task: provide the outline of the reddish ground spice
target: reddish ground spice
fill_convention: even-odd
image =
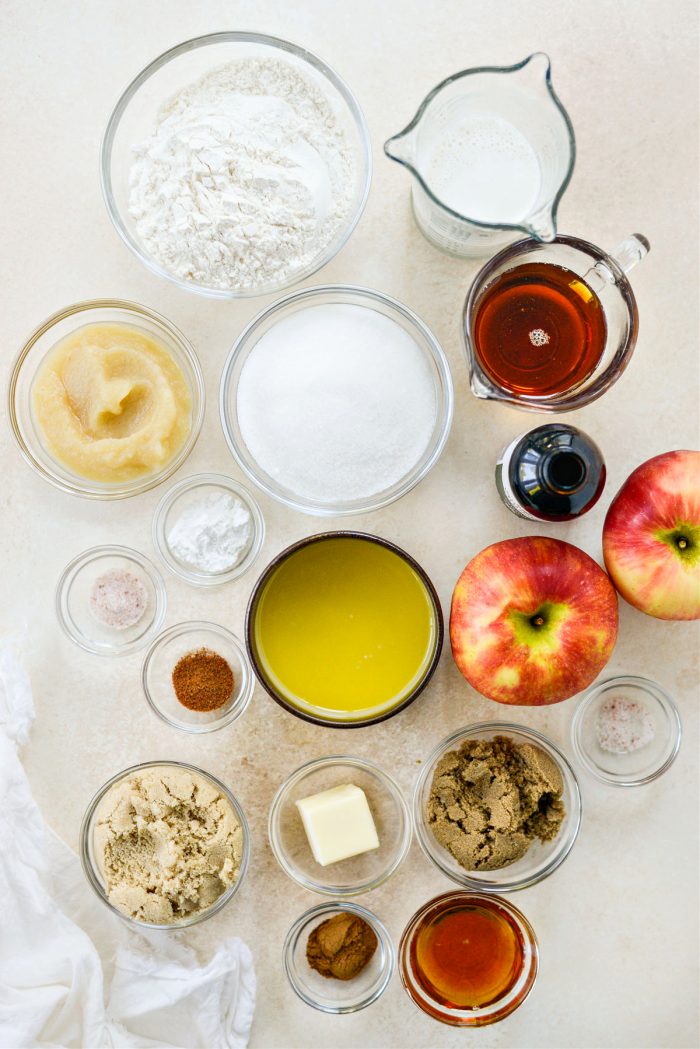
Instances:
[[[172,673],[172,682],[178,701],[188,709],[200,712],[206,712],[218,709],[226,704],[233,694],[235,682],[231,667],[225,659],[217,653],[207,648],[202,648],[182,656],[175,666]]]

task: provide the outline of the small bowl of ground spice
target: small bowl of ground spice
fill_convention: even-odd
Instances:
[[[149,559],[137,551],[123,546],[98,546],[85,551],[69,563],[59,579],[56,594],[56,610],[59,623],[66,635],[81,648],[94,654],[112,656],[129,654],[146,646],[162,626],[167,602],[165,586],[161,575]]]
[[[536,731],[516,724],[495,721],[474,724],[456,732],[440,743],[424,762],[414,790],[414,818],[419,844],[430,860],[452,881],[476,891],[506,893],[536,884],[553,872],[570,852],[579,833],[581,818],[581,798],[576,776],[564,755],[548,738]]]
[[[287,936],[283,951],[285,970],[293,990],[306,1004],[326,1013],[341,1014],[359,1011],[376,1001],[387,987],[395,968],[395,951],[388,932],[380,920],[367,909],[356,904],[330,902],[312,908],[300,916],[294,923]]]
[[[168,629],[157,637],[146,654],[142,670],[142,684],[146,698],[153,711],[163,720],[175,728],[194,733],[210,732],[230,724],[244,712],[252,696],[254,680],[243,646],[231,632],[214,623],[196,621],[179,624]]]

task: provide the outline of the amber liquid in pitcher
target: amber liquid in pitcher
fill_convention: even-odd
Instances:
[[[607,330],[604,310],[598,297],[582,278],[567,268],[548,263],[532,262],[518,266],[500,275],[487,287],[477,304],[474,325],[474,348],[482,369],[495,385],[511,393],[544,397],[564,393],[579,385],[593,373],[605,349]]]

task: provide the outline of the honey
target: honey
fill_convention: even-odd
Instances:
[[[604,310],[598,297],[582,278],[567,268],[548,263],[532,262],[518,266],[500,275],[486,288],[477,305],[473,330],[475,352],[483,370],[496,386],[515,394],[544,397],[564,393],[580,385],[593,373],[603,354],[608,336]]]
[[[518,982],[525,964],[524,943],[522,933],[512,917],[497,901],[490,901],[481,896],[478,901],[464,902],[448,899],[428,912],[418,926],[411,944],[411,963],[418,983],[431,998],[448,1009],[482,1009],[506,996]]]

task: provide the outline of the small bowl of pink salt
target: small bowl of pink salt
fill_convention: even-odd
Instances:
[[[614,676],[597,683],[585,692],[575,712],[571,727],[572,743],[578,760],[592,774],[605,782],[621,786],[638,786],[652,782],[665,772],[674,761],[680,748],[682,733],[680,716],[673,700],[657,683],[645,678],[634,676]]]
[[[59,622],[66,635],[78,646],[94,654],[112,656],[129,654],[146,646],[161,629],[165,615],[167,600],[163,578],[153,563],[138,551],[122,546],[99,546],[87,550],[71,561],[62,574],[56,590],[56,609]]]

